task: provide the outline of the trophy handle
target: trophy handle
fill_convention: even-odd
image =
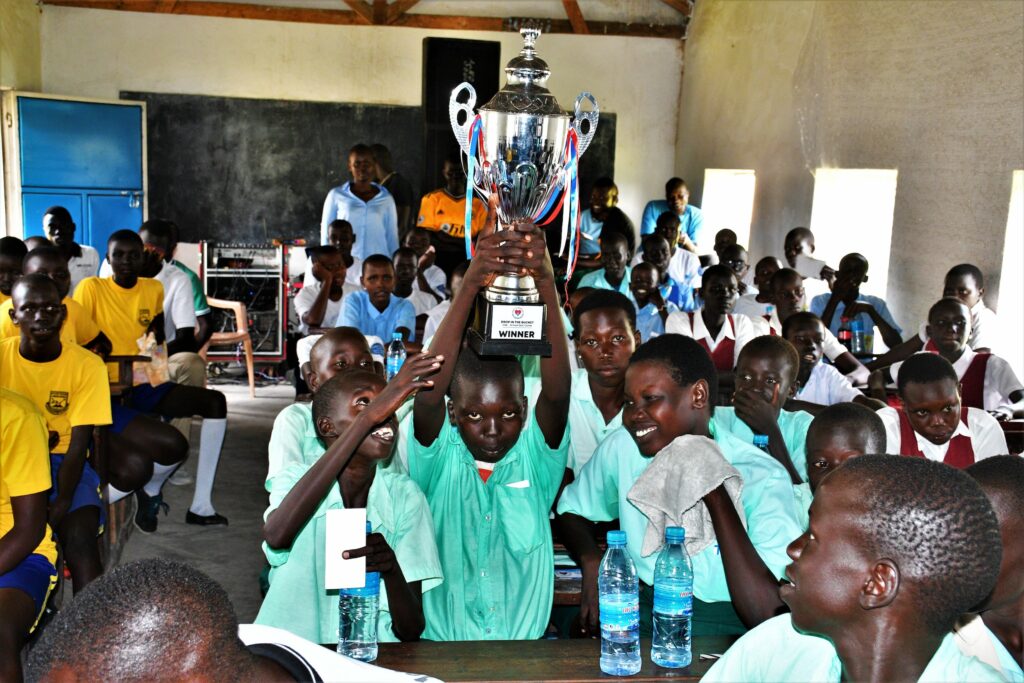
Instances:
[[[582,92],[577,98],[575,104],[572,125],[578,137],[578,155],[582,156],[592,140],[596,132],[599,118],[599,108],[595,98],[588,92]],[[592,106],[592,111],[587,112],[581,111],[581,105],[584,100],[589,100]],[[582,124],[584,120],[589,123],[587,133],[582,132]]]
[[[475,117],[476,91],[469,82],[463,82],[452,91],[449,102],[449,109],[450,121],[454,135],[464,153],[468,155],[470,150],[469,137],[470,128]],[[459,102],[458,98],[464,91],[468,91],[469,96],[467,103]],[[466,116],[465,123],[459,124],[458,117],[461,112],[465,112]]]

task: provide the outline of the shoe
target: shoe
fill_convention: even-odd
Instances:
[[[215,513],[211,515],[201,515],[188,511],[185,520],[187,524],[203,526],[224,525],[228,525],[228,519],[220,514]]]
[[[150,496],[145,493],[143,489],[139,489],[135,493],[138,506],[134,519],[135,526],[142,532],[148,534],[155,532],[158,525],[158,514],[162,508],[165,515],[169,512],[169,506],[162,499],[162,495]]]
[[[179,467],[166,482],[176,486],[184,486],[193,484],[195,480],[193,476],[183,468]]]

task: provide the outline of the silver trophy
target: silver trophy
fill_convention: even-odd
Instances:
[[[479,122],[473,112],[477,96],[471,84],[464,82],[452,91],[449,103],[450,120],[456,138],[468,159],[467,183],[483,197],[498,196],[498,230],[523,222],[535,222],[555,207],[562,192],[568,192],[570,174],[576,173],[575,161],[585,151],[596,131],[599,113],[597,103],[589,92],[579,94],[571,117],[544,85],[551,74],[547,63],[536,55],[535,43],[541,32],[538,28],[522,28],[524,48],[505,68],[506,84],[487,104],[479,108]],[[532,276],[512,271],[499,274],[477,302],[476,320],[470,332],[470,345],[481,355],[550,355],[551,350],[545,334],[545,312]],[[563,221],[562,249],[567,244],[568,231],[576,228]],[[591,111],[580,109],[585,100],[591,103]],[[463,94],[469,93],[465,102],[458,101]],[[569,214],[568,196],[564,211]],[[466,198],[471,202],[472,190]]]

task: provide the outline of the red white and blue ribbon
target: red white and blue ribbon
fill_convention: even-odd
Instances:
[[[563,212],[562,242],[559,253],[563,252],[567,236],[568,240],[567,266],[566,281],[571,280],[576,264],[579,248],[581,215],[579,210],[580,204],[578,174],[578,138],[575,129],[569,128],[566,144],[566,159],[564,182],[568,205],[568,211]]]
[[[482,157],[482,165],[486,165],[485,150],[483,144],[483,125],[481,116],[477,113],[470,127],[469,134],[469,149],[467,165],[467,188],[465,198],[465,213],[464,234],[466,253],[466,258],[471,259],[473,255],[472,230],[472,214],[475,184],[475,168],[478,152]]]

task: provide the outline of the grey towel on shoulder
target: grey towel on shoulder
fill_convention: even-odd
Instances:
[[[649,519],[643,541],[641,555],[647,557],[663,546],[665,527],[680,526],[686,530],[685,548],[691,557],[703,550],[716,540],[710,513],[702,501],[703,497],[724,483],[727,491],[746,529],[746,520],[741,501],[742,481],[741,475],[725,458],[717,444],[710,438],[686,435],[677,438],[657,454],[627,493],[627,498]]]

